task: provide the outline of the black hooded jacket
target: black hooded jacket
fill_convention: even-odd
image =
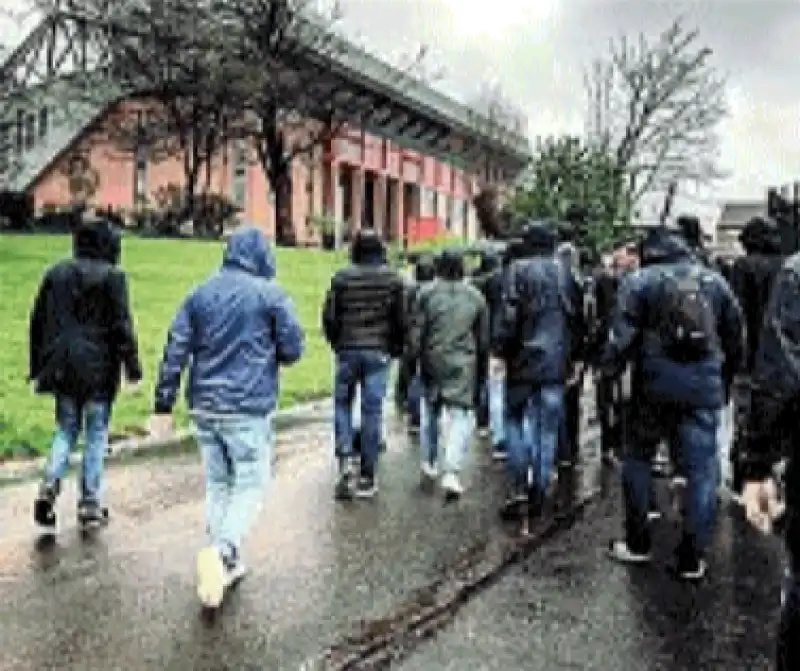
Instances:
[[[118,390],[123,365],[128,380],[139,381],[142,376],[133,321],[130,311],[126,275],[114,265],[120,257],[120,241],[115,229],[103,220],[82,225],[75,233],[73,239],[74,258],[61,261],[48,269],[41,283],[31,314],[29,340],[29,378],[36,381],[38,392],[69,396],[83,400],[96,399],[113,400]]]
[[[766,218],[756,217],[747,223],[740,236],[740,240],[746,251],[746,255],[736,260],[731,271],[731,284],[744,313],[747,336],[747,346],[745,366],[745,372],[749,373],[753,370],[756,354],[758,350],[765,312],[773,284],[782,264],[780,232],[776,223]]]
[[[326,297],[322,317],[322,324],[324,335],[334,351],[349,349],[369,349],[397,356],[403,353],[405,326],[405,287],[401,276],[386,264],[386,251],[382,241],[373,231],[366,230],[358,233],[351,247],[351,264],[335,273]]]

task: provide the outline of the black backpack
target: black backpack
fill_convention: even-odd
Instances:
[[[699,272],[693,270],[686,274],[667,274],[664,279],[660,305],[660,341],[666,355],[673,360],[684,363],[694,363],[706,359],[714,350],[716,338],[716,315],[708,298],[702,291]]]

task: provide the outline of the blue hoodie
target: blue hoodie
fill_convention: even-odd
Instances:
[[[603,367],[616,369],[627,359],[635,360],[642,394],[656,402],[674,403],[691,407],[718,408],[724,404],[727,386],[741,363],[743,351],[743,323],[741,309],[726,280],[717,272],[700,264],[686,243],[666,229],[655,229],[642,244],[641,253],[643,268],[624,278],[619,289],[616,309],[603,358]],[[691,271],[697,273],[701,290],[709,300],[716,317],[716,347],[706,360],[693,363],[677,362],[667,357],[658,336],[657,310],[653,309],[667,274],[685,275]]]
[[[190,368],[186,400],[191,410],[198,413],[264,416],[274,410],[277,402],[279,366],[292,364],[299,360],[303,352],[304,334],[288,296],[275,280],[275,261],[266,238],[259,229],[238,229],[229,239],[221,270],[197,287],[182,304],[170,328],[155,393],[155,412],[170,413],[175,403],[183,370],[188,364]]]

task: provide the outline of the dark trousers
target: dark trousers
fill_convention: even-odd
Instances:
[[[559,435],[559,453],[558,457],[560,462],[569,462],[574,465],[578,461],[580,422],[580,406],[582,386],[582,382],[580,381],[574,385],[566,387],[564,401],[564,415]]]
[[[597,411],[600,425],[602,450],[604,454],[611,454],[621,456],[621,451],[624,444],[624,410],[621,389],[621,381],[617,378],[608,378],[604,377],[599,379],[595,387]]]

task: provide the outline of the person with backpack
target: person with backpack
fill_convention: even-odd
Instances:
[[[633,362],[633,385],[636,403],[632,405],[629,449],[623,463],[622,476],[625,507],[625,537],[610,542],[610,557],[624,563],[643,564],[651,560],[651,529],[649,519],[652,491],[652,460],[660,442],[665,439],[671,443],[688,479],[682,538],[676,550],[676,573],[684,580],[702,580],[706,571],[706,552],[711,541],[717,503],[718,456],[717,429],[726,394],[725,371],[739,367],[744,349],[742,312],[732,291],[722,276],[699,263],[684,240],[662,227],[651,231],[641,245],[641,270],[630,275],[620,288],[616,313],[601,361],[605,372],[613,374],[628,362]]]
[[[564,409],[564,393],[568,381],[574,377],[571,343],[582,341],[575,333],[582,318],[580,289],[572,273],[567,272],[555,257],[556,237],[552,224],[533,220],[525,225],[519,246],[515,250],[515,257],[504,275],[502,313],[495,323],[492,338],[493,354],[504,362],[506,374],[506,425],[507,465],[510,482],[510,494],[501,511],[501,516],[506,519],[518,518],[526,506],[531,506],[528,511],[532,516],[541,513],[551,484]]]
[[[109,513],[103,502],[102,481],[111,410],[120,387],[122,369],[128,382],[139,383],[142,374],[125,273],[117,267],[120,259],[121,243],[119,234],[106,220],[85,218],[73,234],[73,258],[61,261],[47,270],[37,293],[30,320],[29,347],[29,377],[37,393],[55,395],[56,430],[34,506],[34,520],[44,533],[56,532],[57,519],[55,507],[68,466],[70,453],[75,449],[81,430],[85,431],[85,445],[82,462],[77,513],[79,524],[85,527],[95,527],[105,522]]]
[[[785,261],[775,279],[759,339],[759,346],[750,369],[752,394],[749,410],[747,441],[742,452],[743,486],[742,501],[747,519],[763,533],[772,533],[780,519],[787,552],[786,574],[781,595],[781,618],[778,633],[776,671],[793,671],[800,668],[800,462],[798,455],[800,428],[797,418],[800,413],[800,254],[795,254]],[[785,499],[781,502],[780,489],[774,474],[776,465],[788,459],[784,483]]]

